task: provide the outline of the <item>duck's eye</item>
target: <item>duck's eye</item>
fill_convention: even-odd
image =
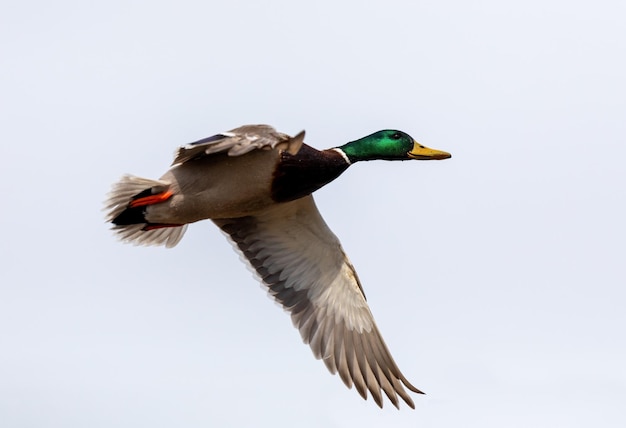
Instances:
[[[401,139],[401,134],[399,133],[394,133],[391,137],[391,139],[397,140]]]

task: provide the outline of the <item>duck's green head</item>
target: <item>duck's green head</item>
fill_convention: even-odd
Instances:
[[[446,159],[452,157],[449,153],[428,148],[415,141],[412,137],[402,131],[392,130],[382,130],[362,138],[339,147],[346,155],[352,164],[357,161],[376,160],[406,160],[415,159],[419,160]]]

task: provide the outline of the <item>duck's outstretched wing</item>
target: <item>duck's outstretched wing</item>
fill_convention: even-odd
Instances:
[[[180,147],[177,151],[172,165],[180,164],[190,160],[217,153],[226,152],[230,156],[239,156],[256,149],[269,148],[280,148],[288,151],[293,154],[296,154],[302,145],[304,137],[304,130],[294,137],[278,132],[272,127],[268,125],[244,125],[244,126],[203,139]]]
[[[294,324],[299,330],[305,343],[310,345],[316,358],[322,359],[332,373],[338,373],[345,384],[350,388],[354,385],[362,397],[366,399],[368,389],[377,404],[382,407],[382,389],[394,405],[398,408],[398,394],[412,409],[415,405],[402,384],[412,391],[420,393],[403,375],[394,361],[373,319],[354,268],[345,254],[338,240],[321,217],[311,195],[298,200],[273,206],[254,216],[232,219],[213,220],[233,241],[269,289],[270,294],[290,313]]]

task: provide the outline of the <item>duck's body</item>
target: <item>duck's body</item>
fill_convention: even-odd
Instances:
[[[138,199],[167,191],[170,196],[160,202],[140,205],[134,210],[121,210],[128,207],[116,200],[117,209],[112,220],[116,225],[136,224],[138,214],[149,227],[167,225],[183,225],[205,219],[234,218],[250,215],[271,205],[291,201],[310,194],[337,177],[350,166],[349,159],[336,149],[317,150],[303,143],[304,132],[293,138],[277,132],[267,125],[248,125],[181,147],[178,151],[172,167],[151,187],[149,194],[142,194]],[[257,146],[242,146],[250,150],[243,153],[230,150],[237,148],[242,151],[241,142],[252,142],[254,138],[263,142]],[[140,179],[141,186],[146,190],[144,179]],[[131,181],[137,178],[128,176],[123,179]]]
[[[151,223],[174,223],[185,224],[207,219],[229,217],[242,217],[272,204],[270,183],[279,157],[278,150],[256,150],[243,156],[230,157],[225,152],[192,160],[176,165],[164,174],[159,180],[171,183],[170,189],[174,196],[160,204],[149,206],[146,211],[146,220]]]
[[[316,357],[323,360],[331,372],[338,372],[346,385],[354,385],[365,399],[369,390],[378,404],[382,406],[381,388],[397,407],[397,393],[413,408],[413,403],[401,384],[415,392],[421,392],[407,381],[395,364],[374,322],[356,273],[335,236],[326,225],[315,206],[311,193],[336,178],[355,161],[375,159],[444,159],[451,155],[423,147],[400,131],[382,131],[338,148],[319,151],[303,143],[304,131],[292,138],[265,125],[248,125],[181,147],[171,168],[158,181],[126,176],[115,185],[108,201],[109,219],[123,240],[137,244],[174,246],[181,239],[187,224],[209,218],[228,234],[258,274],[276,300],[290,313],[305,342],[309,343]]]

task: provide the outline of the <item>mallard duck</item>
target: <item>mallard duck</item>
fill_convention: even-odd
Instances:
[[[339,176],[351,165],[359,161],[376,160],[444,159],[452,157],[449,153],[424,147],[403,131],[383,130],[338,147],[320,151],[304,144],[304,131],[292,137],[279,132],[267,125],[247,125],[180,147],[171,167],[158,181],[127,175],[114,185],[106,203],[107,219],[121,240],[134,244],[175,246],[183,236],[187,224],[209,218],[228,235],[267,288],[271,296],[289,312],[305,343],[309,344],[316,358],[322,359],[329,371],[338,374],[349,389],[353,385],[365,400],[368,389],[377,405],[383,407],[382,390],[393,404],[399,408],[398,394],[412,409],[414,404],[404,387],[416,393],[423,393],[407,380],[394,361],[375,323],[356,272],[337,238],[326,224],[317,209],[311,194]]]

